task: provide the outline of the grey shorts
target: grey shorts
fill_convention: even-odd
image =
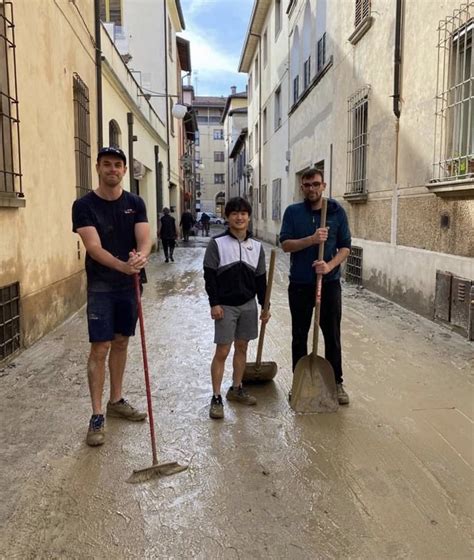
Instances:
[[[240,306],[229,306],[223,305],[224,313],[223,319],[215,320],[215,333],[214,342],[217,344],[229,344],[236,340],[248,340],[256,339],[258,335],[258,314],[256,301],[255,298]]]

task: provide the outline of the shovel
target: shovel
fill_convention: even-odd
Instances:
[[[303,357],[297,362],[293,377],[290,405],[293,410],[304,413],[318,413],[335,412],[338,408],[337,390],[335,380],[334,370],[328,360],[317,355],[318,348],[319,326],[322,284],[322,275],[317,273],[315,310],[314,317],[313,344],[312,354]],[[325,227],[327,210],[327,200],[323,198],[321,213],[321,228]],[[318,260],[324,260],[324,243],[319,243],[319,249]]]
[[[271,381],[277,373],[277,364],[274,362],[261,362],[265,332],[266,328],[266,324],[262,324],[260,330],[257,353],[256,362],[252,363],[247,363],[246,366],[243,378],[243,383],[261,383]],[[270,259],[269,274],[264,304],[264,311],[269,311],[270,299],[273,281],[276,253],[275,249],[272,249]]]
[[[139,274],[134,274],[134,280],[139,320],[141,338],[145,383],[147,399],[148,412],[151,442],[152,462],[151,466],[133,471],[127,482],[132,483],[137,483],[144,482],[152,478],[172,475],[186,470],[189,466],[183,466],[176,462],[158,463],[156,446],[155,429],[152,405],[151,393],[149,376],[147,354],[145,337],[143,313],[142,309],[141,298]]]

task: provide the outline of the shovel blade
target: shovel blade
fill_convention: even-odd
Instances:
[[[243,378],[243,383],[264,383],[273,380],[277,373],[277,364],[274,362],[261,362],[259,366],[257,363],[247,363],[246,366]]]
[[[339,406],[337,396],[337,389],[333,369],[330,363],[322,357],[309,355],[302,358],[298,361],[294,372],[290,405],[295,412],[306,413],[324,413],[337,411]]]
[[[132,474],[126,482],[133,484],[142,483],[154,478],[160,478],[164,476],[170,476],[182,472],[188,468],[188,465],[181,465],[176,462],[171,462],[167,463],[156,464],[142,469],[134,470]]]

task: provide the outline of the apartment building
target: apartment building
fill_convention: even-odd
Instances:
[[[195,96],[192,106],[196,115],[199,133],[195,149],[197,163],[196,182],[196,210],[215,212],[222,217],[225,203],[226,168],[224,131],[221,121],[226,101],[225,97],[201,96]]]
[[[288,165],[288,184],[281,197],[283,207],[300,198],[299,175],[312,164],[324,170],[329,195],[339,200],[346,208],[352,229],[354,249],[347,268],[349,278],[427,316],[444,320],[472,337],[474,316],[469,295],[474,280],[474,124],[472,51],[474,3],[449,0],[430,4],[400,0],[361,0],[334,2],[327,0],[293,0],[286,3],[288,88],[283,113],[288,117],[288,149],[274,154]],[[256,38],[247,36],[241,66],[253,81],[262,56]],[[271,12],[280,3],[273,1],[255,3],[252,17],[257,23],[264,7]],[[271,43],[266,59],[280,58]],[[256,43],[253,55],[246,59],[252,39]],[[255,124],[264,125],[262,114]]]

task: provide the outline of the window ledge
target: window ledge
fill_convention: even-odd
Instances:
[[[20,193],[0,193],[0,207],[5,207],[18,208],[26,206],[26,200],[22,194],[20,197]]]
[[[425,187],[431,192],[440,197],[463,197],[474,198],[474,177],[472,177],[467,179],[435,182],[425,183]]]
[[[367,202],[368,198],[368,194],[367,192],[364,192],[360,193],[345,193],[342,197],[350,203],[358,204]]]
[[[349,42],[353,45],[357,44],[359,41],[366,33],[371,27],[373,23],[374,19],[372,16],[368,16],[363,20],[348,38]]]

